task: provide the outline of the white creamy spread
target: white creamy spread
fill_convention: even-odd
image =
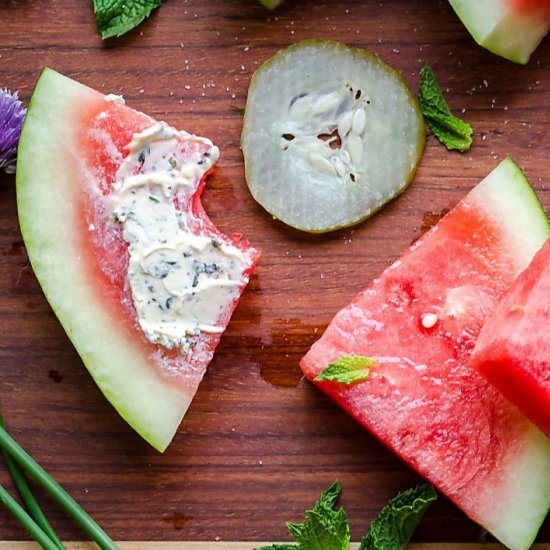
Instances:
[[[250,254],[205,233],[200,219],[193,215],[190,202],[203,175],[218,160],[219,150],[209,140],[178,131],[161,122],[135,135],[128,146],[129,154],[119,168],[110,201],[114,220],[123,225],[123,237],[129,244],[128,280],[139,323],[147,338],[153,343],[170,348],[179,348],[186,353],[193,347],[191,337],[202,333],[222,333],[226,324],[222,314],[240,293],[240,287],[248,281],[244,273],[251,264]]]

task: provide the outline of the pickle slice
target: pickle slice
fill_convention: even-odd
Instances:
[[[252,77],[247,100],[242,138],[247,184],[254,199],[276,218],[295,228],[310,232],[325,232],[356,224],[371,215],[404,190],[412,179],[421,157],[425,142],[424,123],[418,104],[401,76],[372,53],[331,41],[306,40],[279,52],[260,67]]]

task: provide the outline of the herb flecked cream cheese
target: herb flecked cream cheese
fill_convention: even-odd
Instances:
[[[149,341],[170,348],[179,348],[186,354],[190,349],[189,336],[197,336],[200,332],[221,333],[224,329],[219,316],[239,295],[239,288],[248,281],[242,276],[250,264],[249,254],[234,246],[201,232],[202,221],[187,210],[175,207],[190,201],[199,181],[218,159],[220,151],[209,140],[180,132],[161,122],[135,135],[128,146],[129,154],[119,168],[110,201],[114,220],[123,225],[123,238],[129,245],[128,281],[139,323]],[[206,153],[189,151],[181,152],[182,137],[198,142],[208,147]]]

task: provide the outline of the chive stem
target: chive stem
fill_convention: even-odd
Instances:
[[[24,475],[16,461],[6,452],[2,451],[9,472],[18,492],[26,506],[31,516],[42,530],[57,546],[59,550],[64,550],[64,545],[47,519],[31,490]],[[2,417],[0,415],[0,427],[5,428]]]
[[[30,515],[43,532],[50,538],[58,550],[64,550],[64,545],[51,525],[44,514],[32,492],[23,474],[18,465],[11,456],[3,452],[7,467],[19,494],[26,506]]]
[[[52,497],[82,528],[98,545],[103,550],[120,550],[112,540],[101,528],[65,490],[27,453],[18,444],[6,431],[4,428],[0,427],[0,446],[16,460],[22,468],[28,472]]]
[[[23,508],[6,490],[1,484],[0,486],[0,500],[6,507],[26,529],[37,542],[41,545],[44,550],[58,550],[58,547]]]

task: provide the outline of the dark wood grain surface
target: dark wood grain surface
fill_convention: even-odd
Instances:
[[[210,137],[221,148],[222,158],[204,193],[205,208],[221,231],[242,231],[264,254],[175,440],[163,456],[154,451],[129,428],[100,394],[50,309],[29,266],[18,226],[13,176],[0,176],[0,403],[7,422],[17,439],[84,505],[115,539],[127,540],[287,540],[284,520],[299,519],[321,490],[338,477],[345,487],[342,502],[350,517],[353,538],[357,540],[381,506],[398,491],[421,481],[418,477],[301,377],[297,363],[334,315],[353,295],[397,257],[441,211],[450,208],[506,155],[512,155],[524,169],[546,207],[550,207],[550,39],[543,42],[527,67],[513,65],[476,46],[444,0],[290,0],[273,14],[253,0],[170,0],[137,30],[120,39],[102,43],[94,25],[91,0],[0,0],[0,86],[18,90],[26,102],[42,67],[47,65],[104,92],[123,93],[129,105],[184,129]],[[368,222],[327,236],[307,236],[276,222],[255,203],[247,191],[239,142],[242,118],[231,106],[244,105],[249,78],[257,66],[279,49],[302,38],[330,38],[370,49],[397,68],[415,91],[421,66],[429,61],[446,91],[450,105],[475,127],[475,144],[467,154],[451,154],[431,138],[414,182],[407,192]],[[482,531],[443,497],[433,507],[414,536],[417,541],[477,541]],[[77,540],[83,536],[46,497],[45,507],[63,538]],[[0,508],[0,540],[26,539],[26,533]],[[550,525],[547,520],[538,540],[550,542]],[[8,475],[1,470],[0,481],[8,483]]]

